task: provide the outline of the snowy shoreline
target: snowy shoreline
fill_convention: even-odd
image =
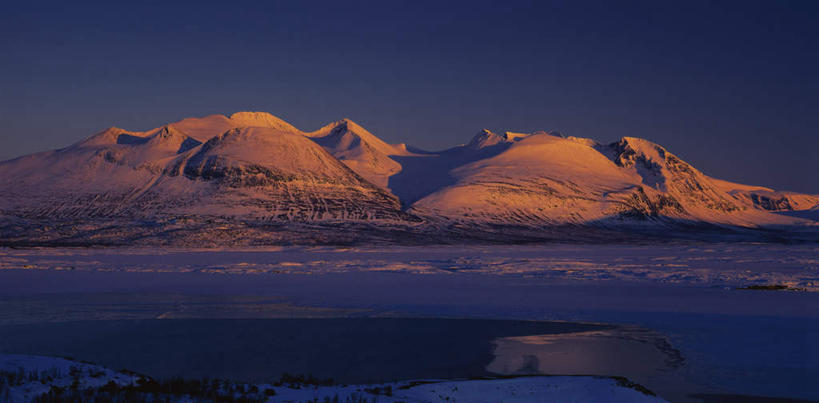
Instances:
[[[81,396],[86,399],[101,399],[126,396],[147,399],[168,399],[175,402],[207,401],[213,398],[266,402],[306,402],[311,401],[354,402],[414,402],[557,401],[664,402],[646,389],[623,378],[592,376],[522,376],[459,380],[424,379],[374,384],[344,385],[321,384],[308,378],[293,377],[281,380],[275,384],[247,384],[215,379],[209,382],[174,380],[160,383],[130,372],[117,372],[97,365],[53,357],[6,354],[0,354],[0,400],[15,402],[35,401],[39,398]]]

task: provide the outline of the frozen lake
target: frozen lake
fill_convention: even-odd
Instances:
[[[30,355],[67,356],[83,361],[94,362],[110,368],[124,368],[154,377],[217,378],[259,383],[276,381],[282,373],[304,374],[345,383],[360,383],[431,378],[448,379],[487,376],[493,374],[485,369],[493,359],[492,341],[499,338],[604,330],[611,326],[559,322],[467,319],[384,318],[315,318],[311,319],[189,319],[167,320],[106,320],[0,326],[0,351],[13,351]]]
[[[692,400],[689,394],[732,394],[819,399],[819,317],[819,247],[811,245],[724,244],[490,246],[374,249],[296,248],[234,251],[79,249],[2,250],[0,257],[0,325],[31,326],[59,321],[156,319],[445,317],[452,318],[551,320],[619,324],[616,330],[525,337],[497,334],[493,340],[494,352],[485,369],[497,373],[589,373],[626,376],[673,401]],[[773,285],[789,287],[788,291],[741,289]]]
[[[332,274],[356,272],[384,272],[426,274],[484,274],[546,279],[553,281],[604,280],[729,287],[778,284],[814,291],[819,290],[819,245],[678,243],[655,245],[576,245],[562,244],[531,246],[494,245],[486,246],[387,247],[383,248],[285,247],[239,250],[191,250],[144,248],[140,249],[111,248],[107,249],[0,249],[0,269],[112,272],[148,272],[238,274]]]

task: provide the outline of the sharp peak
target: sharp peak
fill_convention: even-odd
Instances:
[[[166,124],[156,129],[155,130],[155,134],[164,133],[175,134],[179,134],[187,136],[187,134],[183,131],[175,127],[173,123],[169,123],[171,124]]]
[[[663,152],[668,152],[666,148],[661,145],[646,139],[637,137],[624,136],[619,141],[614,143],[614,145],[625,146],[630,146],[631,148],[640,149],[644,147],[654,148]]]
[[[327,125],[332,128],[332,131],[346,130],[354,132],[365,132],[371,134],[368,130],[354,121],[348,118],[344,118]]]
[[[625,136],[620,139],[620,142],[630,143],[634,143],[636,144],[640,143],[647,144],[652,144],[656,145],[656,143],[646,139],[638,137],[626,136]]]
[[[361,126],[351,119],[345,117],[333,123],[333,125],[338,126],[336,127],[344,126],[348,126],[357,127],[361,128],[363,126]]]
[[[488,129],[484,128],[477,132],[472,138],[473,141],[486,138],[492,138],[497,137],[502,139],[502,136],[499,135]]]
[[[473,141],[486,138],[491,138],[496,137],[500,138],[502,137],[492,131],[484,128],[477,132],[473,137]]]
[[[475,149],[480,149],[486,147],[495,145],[501,143],[507,142],[504,137],[500,136],[488,129],[483,129],[473,136],[469,143],[465,144],[465,146]]]
[[[557,131],[538,131],[530,133],[526,133],[510,131],[506,131],[501,135],[494,132],[489,129],[484,128],[479,131],[472,139],[497,137],[502,140],[508,142],[513,142],[533,135],[544,134],[565,138],[565,136],[561,133]]]

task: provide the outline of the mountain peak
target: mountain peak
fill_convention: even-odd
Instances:
[[[180,136],[188,137],[185,133],[171,125],[164,125],[157,130],[153,135],[158,137],[165,138]]]
[[[117,139],[121,134],[130,133],[127,131],[117,127],[111,126],[80,141],[74,144],[74,147],[99,146],[104,145],[115,144],[117,143]]]
[[[301,132],[290,124],[283,120],[267,112],[259,112],[243,111],[232,114],[229,118],[237,127],[265,127],[278,129],[290,132]]]
[[[0,195],[0,216],[61,220],[87,216],[114,220],[137,217],[184,217],[210,215],[263,221],[302,221],[379,219],[404,220],[397,195],[407,210],[436,229],[439,222],[482,225],[489,223],[517,228],[543,228],[555,225],[644,224],[663,226],[675,222],[746,226],[779,225],[805,225],[801,218],[774,214],[769,211],[810,209],[819,204],[819,197],[728,183],[712,179],[656,143],[636,137],[626,137],[607,145],[554,132],[527,133],[479,131],[468,144],[437,153],[416,153],[405,146],[388,144],[346,117],[308,134],[265,112],[240,112],[232,114],[191,118],[143,132],[110,127],[71,147],[0,163],[0,181],[13,192]],[[94,231],[82,236],[97,237]]]
[[[361,133],[366,133],[371,136],[376,137],[370,133],[360,125],[354,121],[348,118],[344,118],[331,124],[333,126],[333,130],[348,130],[352,132]]]
[[[664,164],[667,152],[665,148],[655,143],[641,138],[633,137],[623,137],[618,143],[612,144],[617,152],[617,157],[616,164],[623,166],[630,166],[634,164],[634,159],[638,157],[651,163],[658,164]]]
[[[478,133],[477,133],[467,145],[467,147],[475,149],[481,149],[487,147],[493,146],[507,141],[504,138],[487,129],[483,129]]]
[[[177,154],[187,151],[203,143],[193,138],[171,125],[165,125],[155,131],[146,138],[146,144],[148,144],[152,147],[160,148],[164,148],[172,150]]]

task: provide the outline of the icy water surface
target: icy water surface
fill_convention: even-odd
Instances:
[[[626,376],[673,401],[699,401],[691,396],[720,394],[819,399],[819,292],[819,248],[815,245],[681,244],[677,245],[579,245],[350,249],[326,248],[280,248],[269,250],[228,251],[85,249],[3,250],[0,256],[0,324],[5,328],[63,321],[107,321],[161,319],[246,319],[419,317],[536,320],[615,324],[617,328],[577,333],[515,334],[445,331],[440,334],[478,335],[484,371],[499,373],[582,373]],[[397,351],[407,343],[393,343]]]
[[[302,374],[349,383],[379,382],[409,379],[436,378],[463,378],[492,375],[485,368],[492,359],[492,341],[501,337],[567,333],[609,329],[611,326],[554,322],[458,319],[390,318],[328,318],[324,319],[179,319],[175,320],[89,321],[0,326],[0,351],[34,355],[67,356],[113,368],[125,368],[155,377],[221,378],[252,382],[273,382],[283,373]]]
[[[617,280],[671,284],[737,287],[776,284],[813,291],[819,290],[819,245],[743,244],[688,244],[653,245],[572,245],[510,246],[506,245],[366,248],[300,247],[239,250],[78,249],[0,249],[0,269],[24,270],[154,272],[234,274],[324,274],[374,271],[423,274],[446,274],[465,273],[536,277],[556,281],[595,280]]]

